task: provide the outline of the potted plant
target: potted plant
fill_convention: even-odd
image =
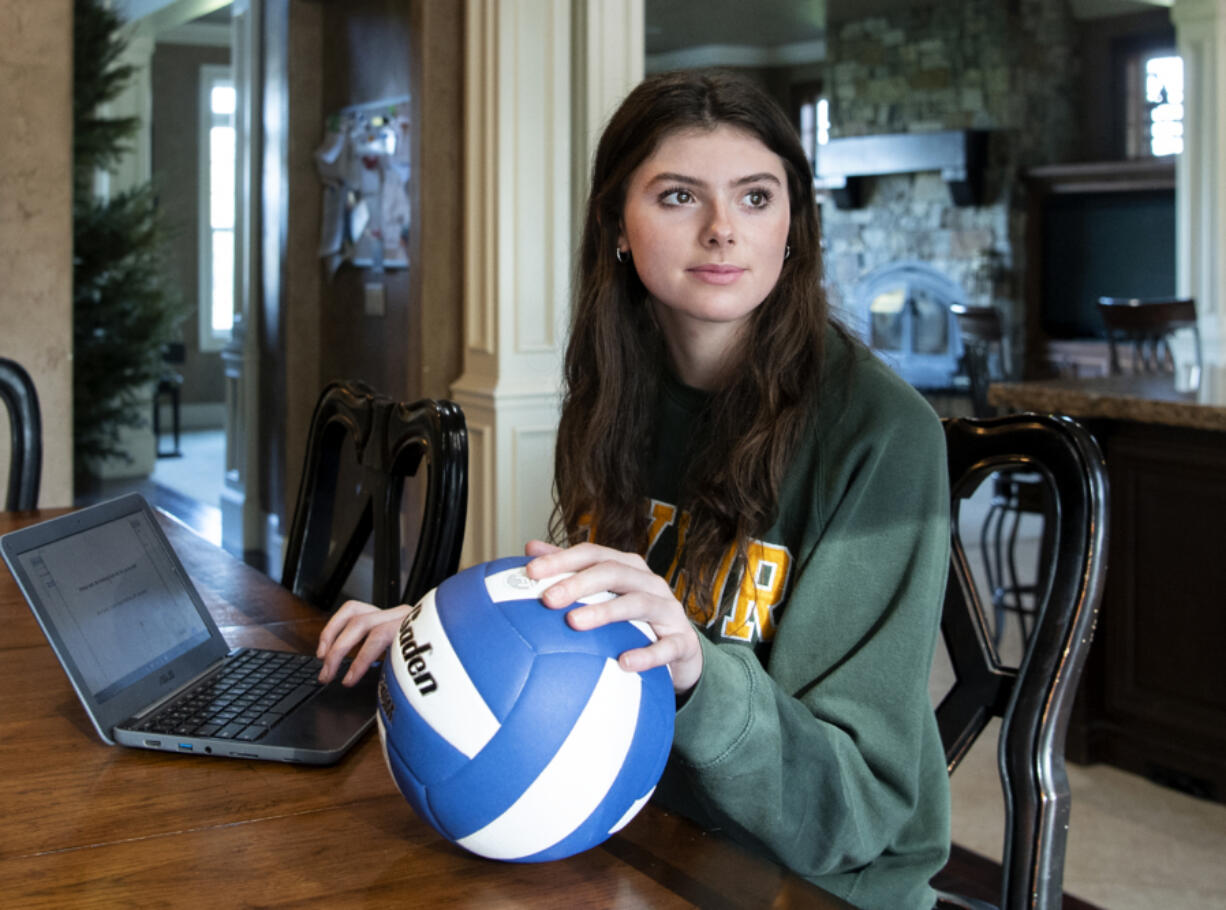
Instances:
[[[120,60],[126,43],[118,15],[96,0],[74,0],[73,301],[74,313],[74,456],[78,487],[110,460],[134,461],[124,441],[125,430],[148,426],[152,384],[161,372],[163,346],[176,338],[182,303],[168,283],[163,235],[153,186],[149,182],[109,195],[95,191],[95,178],[122,157],[139,125],[138,117],[105,117],[102,106],[122,92],[135,73]]]

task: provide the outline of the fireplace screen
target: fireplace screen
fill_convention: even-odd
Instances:
[[[965,303],[965,296],[957,285],[926,263],[903,262],[886,266],[871,273],[859,284],[853,297],[854,317],[863,330],[866,343],[909,382],[919,388],[942,389],[954,386],[962,351],[955,318],[949,309],[953,304]]]

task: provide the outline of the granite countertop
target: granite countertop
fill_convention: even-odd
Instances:
[[[1226,432],[1226,367],[1207,367],[1199,389],[1187,392],[1175,391],[1172,375],[1121,376],[994,383],[989,388],[988,398],[990,403],[1001,409],[1065,414],[1078,418],[1104,418]]]

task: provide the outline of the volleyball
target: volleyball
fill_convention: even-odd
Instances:
[[[645,623],[620,622],[577,632],[565,622],[565,611],[545,608],[538,596],[560,577],[536,581],[524,573],[525,556],[478,564],[449,578],[422,598],[404,619],[383,663],[376,720],[385,758],[398,789],[420,817],[447,839],[480,856],[507,861],[534,862],[563,858],[597,845],[630,821],[650,797],[663,770],[672,741],[675,700],[670,675],[664,666],[641,673],[624,671],[616,661],[621,652],[648,644],[655,636]],[[588,603],[613,597],[607,593],[582,601]]]

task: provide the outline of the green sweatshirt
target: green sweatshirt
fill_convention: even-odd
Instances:
[[[949,843],[949,782],[928,688],[949,559],[947,468],[942,428],[927,402],[871,354],[830,332],[821,404],[805,430],[782,486],[777,522],[749,550],[750,572],[730,569],[719,582],[721,611],[690,603],[687,607],[701,634],[703,675],[677,712],[673,754],[656,794],[659,801],[770,856],[815,883],[862,908],[931,908],[936,900],[927,880],[945,864]],[[674,561],[687,518],[676,510],[684,454],[705,397],[671,379],[661,390],[657,439],[650,475],[653,523],[647,561],[687,601]]]

